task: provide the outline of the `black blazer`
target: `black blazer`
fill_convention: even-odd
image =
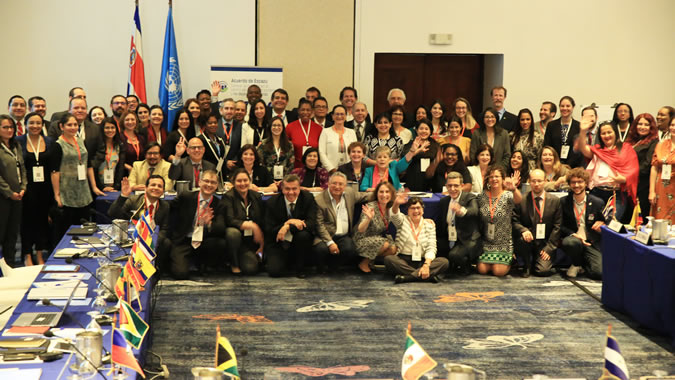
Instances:
[[[198,137],[202,142],[205,148],[203,160],[210,162],[215,165],[217,165],[220,158],[224,158],[225,148],[224,142],[221,137],[216,134],[216,141],[212,143],[212,140],[207,138],[205,134],[203,134]]]
[[[176,145],[180,140],[180,135],[178,131],[174,130],[168,134],[166,140],[162,143],[161,150],[162,157],[169,162],[169,156],[175,155],[175,149]],[[194,128],[188,128],[186,134],[187,144],[191,138],[195,137]]]
[[[286,221],[293,218],[303,220],[307,226],[306,228],[312,235],[316,236],[316,224],[317,206],[313,195],[309,192],[301,189],[300,193],[295,203],[296,205],[292,217],[289,217],[287,212],[284,194],[278,194],[273,196],[266,201],[265,222],[265,237],[266,243],[275,243],[278,232]],[[289,228],[292,234],[298,231],[293,225]]]
[[[477,199],[475,195],[469,192],[462,192],[458,201],[461,207],[465,207],[467,211],[464,216],[456,215],[456,225],[458,241],[463,244],[473,241],[480,243],[480,221],[478,209]],[[447,223],[447,217],[451,196],[446,196],[440,200],[439,204],[440,208],[440,213],[436,223],[436,235],[439,242],[448,240]]]
[[[362,124],[363,126],[361,139],[357,141],[362,142],[364,142],[367,135],[373,133],[372,130],[375,129],[374,125],[370,120],[370,115],[368,115],[365,120]],[[351,120],[351,121],[345,123],[345,127],[348,128],[355,130],[356,122],[355,120]]]
[[[546,226],[546,242],[541,249],[545,250],[549,254],[553,253],[557,248],[560,238],[562,218],[562,212],[559,198],[549,194],[545,194],[543,222]],[[524,196],[519,204],[515,205],[512,219],[514,239],[519,238],[524,232],[529,230],[536,239],[536,226],[539,222],[539,216],[534,209],[532,192],[530,191]]]
[[[247,198],[249,205],[249,213],[247,218],[246,214],[246,210],[243,204],[243,200],[240,194],[235,189],[231,189],[223,195],[221,202],[224,207],[226,219],[226,226],[238,229],[240,228],[242,223],[251,220],[263,229],[264,215],[264,205],[260,193],[252,191],[247,191]]]
[[[284,123],[286,126],[290,123],[294,121],[298,120],[298,115],[296,109],[291,109],[293,110],[285,110],[286,120],[285,119]],[[276,114],[273,109],[272,107],[268,107],[267,110],[266,115],[270,115],[269,116],[268,120],[276,116]]]
[[[579,166],[583,166],[583,157],[581,153],[575,152],[573,150],[574,141],[575,141],[580,132],[580,123],[576,120],[573,119],[568,133],[566,143],[563,145],[569,145],[569,150],[568,157],[565,159],[560,158],[562,163],[566,164],[573,168]],[[561,119],[559,118],[552,121],[547,126],[544,138],[544,146],[550,146],[554,148],[560,157],[563,143],[562,142]]]
[[[235,120],[232,120],[233,125],[230,133],[229,144],[230,148],[226,157],[226,161],[231,160],[236,161],[238,156],[241,145],[242,131],[242,123]],[[216,134],[224,140],[224,144],[226,139],[224,126],[222,116],[218,120],[218,128]]]
[[[129,220],[133,218],[137,220],[144,211],[145,196],[143,194],[137,195],[132,195],[127,198],[121,195],[113,202],[108,211],[108,215],[113,219],[122,219]],[[155,225],[160,227],[159,232],[159,237],[168,237],[169,233],[169,225],[170,207],[168,202],[160,199],[157,204],[157,208],[154,212],[154,219]]]
[[[102,141],[94,155],[93,154],[92,165],[95,175],[94,175],[97,187],[102,190],[105,186],[101,181],[101,179],[98,173],[99,166],[106,160],[106,147],[105,142]],[[114,175],[113,187],[116,191],[120,189],[122,179],[125,175],[125,156],[122,143],[118,145],[119,151],[119,160],[115,168]]]
[[[360,179],[357,180],[354,170],[353,165],[351,161],[341,165],[338,167],[337,171],[341,172],[346,175],[348,181],[354,182],[358,182],[359,187],[363,179],[365,173],[366,165],[365,158],[362,162],[361,167]]]
[[[498,120],[498,125],[507,131],[507,134],[513,130],[518,122],[516,115],[507,111],[505,111],[503,116]],[[482,112],[476,120],[480,127],[485,127],[484,122],[484,112]],[[470,133],[467,135],[465,130],[465,137],[471,137]]]
[[[197,210],[197,203],[200,192],[183,192],[170,202],[171,218],[171,239],[174,244],[179,244],[182,240],[186,238],[188,233],[192,232],[194,228],[194,220]],[[216,237],[223,238],[225,233],[225,213],[222,202],[214,195],[210,206],[214,211],[214,217],[210,227],[205,227],[203,238]]]
[[[591,229],[594,223],[598,221],[606,222],[603,214],[604,204],[603,200],[587,192],[586,195],[586,210],[584,218],[586,230],[587,241],[597,250],[601,250],[601,234]],[[568,196],[564,197],[561,205],[563,217],[561,229],[562,239],[577,232],[578,228],[577,226],[574,202],[573,193],[569,192]]]
[[[175,181],[179,181],[183,180],[190,181],[195,188],[194,168],[191,161],[189,157],[183,157],[177,165],[172,164],[169,170],[169,178]],[[207,170],[214,170],[216,169],[215,165],[210,162],[206,161],[202,158],[202,171]]]

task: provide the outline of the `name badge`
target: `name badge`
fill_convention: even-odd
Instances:
[[[457,240],[457,231],[455,226],[449,225],[448,228],[448,240],[454,242],[458,241]]]
[[[84,164],[79,164],[77,167],[77,171],[78,179],[79,181],[83,181],[87,179],[86,174],[86,168]]]
[[[546,227],[546,225],[542,223],[540,223],[536,225],[536,239],[538,240],[545,239]]]
[[[278,180],[283,179],[284,169],[285,168],[281,165],[274,165],[273,170],[273,176],[275,180]]]
[[[412,260],[415,261],[421,261],[422,259],[422,247],[418,244],[420,243],[416,243],[413,249],[412,256]]]
[[[302,152],[304,156],[305,151],[310,148],[312,147],[310,146],[305,145],[305,146],[302,147]]]
[[[44,167],[42,166],[34,166],[32,170],[33,174],[33,182],[37,183],[41,183],[45,181],[44,174]]]
[[[224,163],[224,159],[222,158],[220,158],[216,166],[216,171],[219,173],[221,173],[223,164]]]
[[[492,223],[488,223],[487,228],[486,238],[489,240],[494,240],[495,234],[495,225]]]
[[[662,167],[661,179],[664,180],[670,180],[671,178],[671,172],[672,168],[671,164],[663,164]]]
[[[561,153],[560,158],[563,159],[567,159],[569,154],[570,146],[568,145],[563,145],[561,148]]]
[[[253,236],[253,230],[249,229],[245,229],[244,232],[244,236]]]
[[[16,170],[18,182],[21,184],[23,182],[21,174],[21,170],[20,166],[17,161],[17,163]]]
[[[103,178],[104,176],[104,184],[113,184],[114,182],[114,171],[115,170],[106,168],[105,170],[104,168]]]
[[[201,225],[197,225],[199,226],[195,226],[192,236],[192,241],[199,241],[199,242],[203,241],[203,226]]]
[[[430,158],[421,158],[420,161],[420,168],[422,172],[425,172],[430,165]]]

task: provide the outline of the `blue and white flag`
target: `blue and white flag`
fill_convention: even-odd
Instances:
[[[626,363],[620,350],[618,342],[611,334],[611,326],[610,324],[607,334],[607,341],[604,353],[605,361],[603,376],[599,379],[614,379],[629,380],[630,378]]]
[[[169,9],[166,26],[163,59],[159,87],[159,95],[160,103],[166,117],[167,127],[169,131],[173,128],[173,122],[177,113],[183,106],[182,89],[178,58],[172,16],[172,6]]]

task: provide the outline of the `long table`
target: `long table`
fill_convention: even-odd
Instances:
[[[603,272],[602,303],[612,309],[627,314],[639,323],[671,338],[671,344],[675,347],[675,249],[660,245],[646,246],[630,238],[631,234],[619,234],[603,226],[602,234]]]
[[[57,328],[81,328],[73,319],[74,318],[86,327],[92,318],[86,313],[93,310],[93,306],[74,306],[70,305],[61,319]],[[63,358],[59,360],[37,364],[5,364],[6,367],[33,368],[42,368],[42,379],[56,379],[69,356],[65,353]],[[35,301],[29,301],[26,294],[15,310],[5,329],[11,327],[12,323],[22,312],[44,312],[58,311],[57,307],[37,306]],[[144,291],[140,292],[140,298],[143,310],[139,314],[146,322],[150,320],[152,281],[147,281]],[[86,268],[94,273],[98,267],[98,260],[90,258],[75,259],[75,263],[81,266],[79,273],[87,273]],[[144,353],[149,346],[151,334],[149,330],[139,350],[133,349],[134,355],[143,367]],[[111,326],[102,326],[103,333],[103,344],[107,351],[111,352]],[[97,294],[93,291],[98,285],[93,276],[86,283],[88,287],[87,296],[94,300]],[[56,247],[54,252],[61,248],[74,247],[70,236],[65,235]],[[65,260],[55,258],[53,253],[45,264],[58,265],[65,264]],[[40,273],[34,281],[49,281],[44,279],[45,273]],[[127,369],[127,374],[135,378],[135,372]],[[70,370],[66,369],[63,378],[71,374]],[[124,254],[120,251],[111,255],[115,257]],[[104,375],[108,376],[108,370],[100,370]],[[69,365],[75,361],[74,354]],[[100,237],[100,233],[93,235]],[[108,303],[112,307],[115,303]]]

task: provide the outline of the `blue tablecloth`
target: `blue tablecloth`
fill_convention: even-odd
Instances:
[[[94,309],[90,306],[69,306],[59,323],[57,328],[79,328],[79,326],[72,318],[77,319],[84,327],[91,321],[91,317],[86,313]],[[56,379],[69,356],[65,353],[62,359],[48,363],[11,365],[11,367],[28,368],[42,368],[42,379]],[[58,311],[56,307],[44,306],[36,306],[36,301],[28,301],[25,296],[15,310],[6,327],[9,328],[14,320],[23,312],[33,312]],[[148,280],[144,291],[140,292],[140,299],[144,310],[138,314],[147,322],[151,318],[150,313],[152,282]],[[98,263],[96,259],[83,258],[75,260],[75,263],[81,266],[80,273],[87,273],[83,266],[95,273]],[[133,350],[141,366],[143,366],[143,353],[149,346],[151,333],[149,330],[139,350]],[[108,332],[103,336],[103,345],[110,353],[111,347],[111,326],[102,326],[103,330]],[[87,297],[95,298],[97,294],[93,291],[97,287],[97,283],[93,276],[85,282],[88,286]],[[71,242],[71,237],[66,235],[61,240],[55,250],[74,246]],[[64,259],[55,259],[52,254],[45,264],[58,265],[66,264]],[[50,281],[42,279],[46,273],[40,273],[34,281]],[[124,254],[120,251],[110,255],[114,257]],[[67,368],[63,378],[71,374]],[[127,370],[132,379],[135,372]],[[107,375],[108,370],[102,371],[103,374]],[[108,303],[112,307],[115,303]],[[71,364],[75,360],[74,355]],[[100,237],[100,233],[96,235]]]
[[[658,332],[669,336],[673,339],[671,343],[675,346],[675,249],[657,245],[653,246],[646,246],[629,238],[631,234],[619,234],[603,226],[602,233],[603,273],[602,302],[605,306],[628,315],[641,324]]]

